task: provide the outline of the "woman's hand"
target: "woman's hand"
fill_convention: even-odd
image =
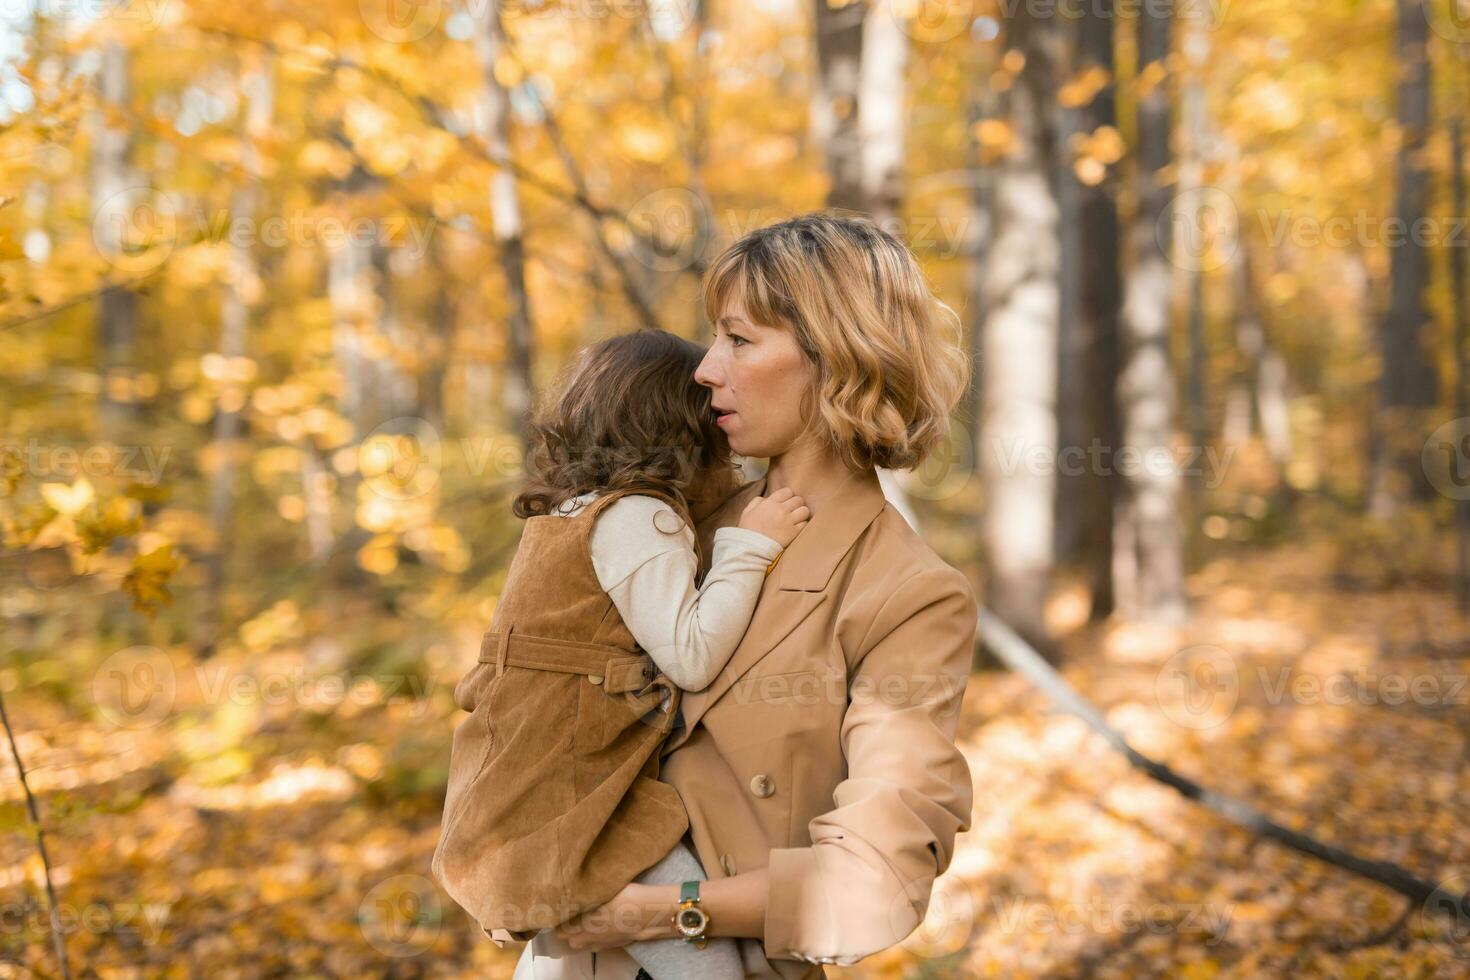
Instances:
[[[626,946],[630,941],[669,938],[678,935],[672,921],[677,902],[677,887],[668,885],[645,885],[634,882],[629,884],[605,904],[563,923],[554,930],[555,934],[574,949],[595,951]]]

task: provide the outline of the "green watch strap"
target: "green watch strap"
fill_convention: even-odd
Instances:
[[[691,901],[698,903],[700,899],[699,892],[700,881],[695,880],[682,882],[680,896],[680,902]]]

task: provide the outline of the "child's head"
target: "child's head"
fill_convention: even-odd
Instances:
[[[532,420],[524,486],[511,508],[521,518],[551,513],[561,502],[590,491],[604,492],[625,488],[658,490],[682,503],[685,520],[690,520],[691,502],[735,486],[728,442],[714,421],[710,390],[693,379],[706,350],[701,346],[662,330],[639,330],[590,344],[578,352]]]

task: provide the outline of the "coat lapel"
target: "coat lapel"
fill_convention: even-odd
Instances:
[[[665,752],[683,743],[701,717],[740,677],[772,650],[828,598],[827,586],[838,563],[882,510],[885,500],[875,472],[852,473],[783,552],[777,565],[765,579],[752,621],[725,668],[704,691],[684,693],[682,704],[685,725],[671,736]],[[765,493],[766,481],[764,476],[738,491],[699,527],[702,554],[710,555],[714,533],[719,527],[735,525],[748,500]]]

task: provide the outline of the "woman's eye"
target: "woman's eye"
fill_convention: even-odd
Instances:
[[[748,342],[744,338],[734,334],[729,334],[730,339],[733,346],[739,346]]]

